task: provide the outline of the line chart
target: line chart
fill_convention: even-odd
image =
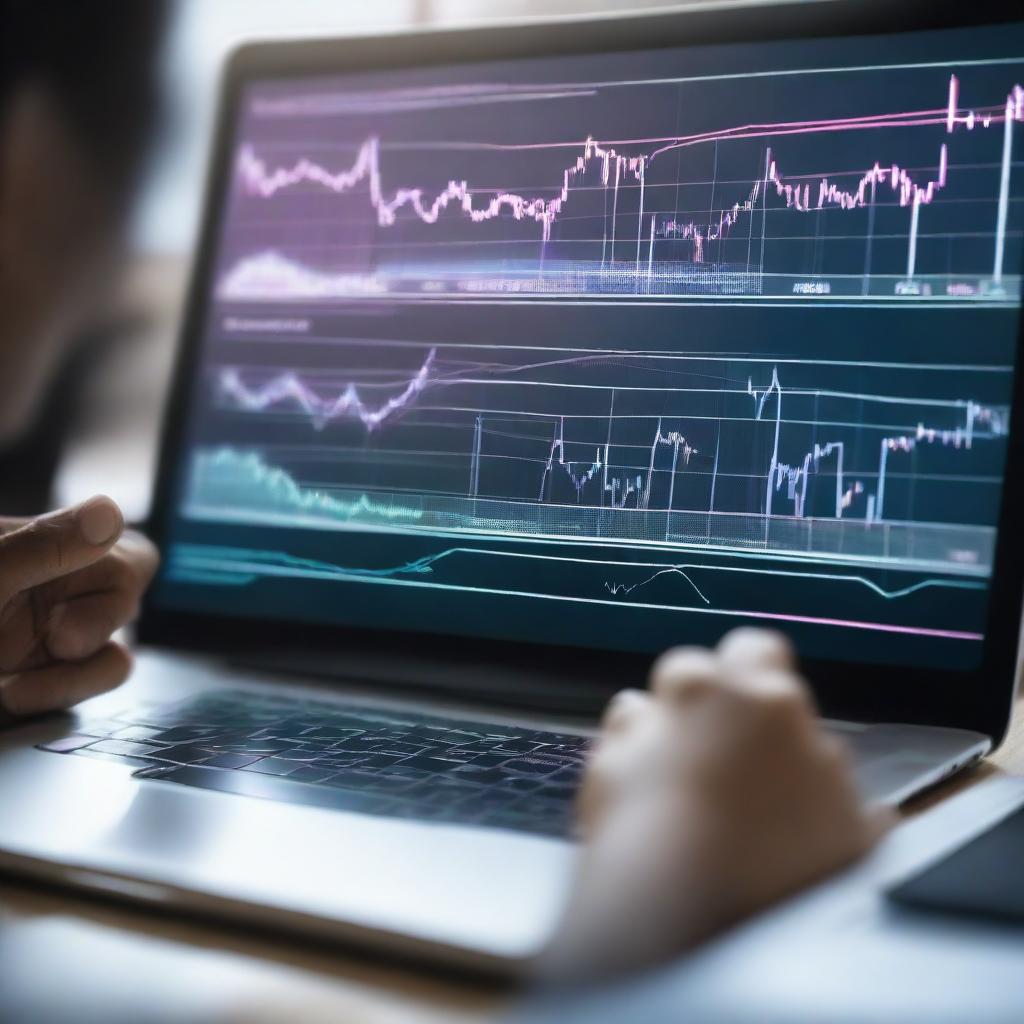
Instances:
[[[401,565],[381,568],[345,567],[264,550],[200,545],[182,545],[176,552],[177,571],[221,572],[225,584],[245,585],[251,576],[271,568],[319,571],[341,576],[382,578],[431,574],[439,562],[460,556],[472,558],[521,558],[594,565],[596,560],[564,557],[473,547],[454,547]],[[662,563],[600,559],[596,561],[610,572],[654,571],[634,584],[606,582],[606,588],[611,594],[623,593],[628,594],[666,574],[676,574],[686,579],[700,600],[707,604],[711,602],[685,572],[740,573],[780,578],[821,579],[822,574],[746,566],[710,567],[704,563],[687,563],[666,566]],[[897,600],[927,588],[984,589],[984,582],[930,578],[895,590],[887,590],[863,575],[845,574],[826,574],[824,578],[864,587],[886,600]]]
[[[869,298],[1002,298],[1020,293],[1016,246],[1007,264],[1007,241],[1022,230],[1009,198],[1016,126],[1024,121],[1024,87],[1011,81],[986,104],[964,105],[960,77],[950,74],[942,101],[929,107],[797,120],[759,120],[673,136],[632,137],[604,143],[591,133],[577,143],[486,141],[458,147],[443,186],[389,185],[388,180],[424,173],[422,156],[410,167],[399,141],[392,156],[386,131],[375,132],[357,143],[353,163],[339,167],[300,153],[291,163],[270,160],[248,139],[238,149],[235,180],[241,204],[263,226],[267,212],[334,196],[349,220],[366,221],[378,254],[368,263],[351,228],[339,221],[330,268],[288,251],[288,229],[230,263],[218,290],[224,301],[334,299],[429,289],[454,293],[710,295],[823,298],[836,294]],[[800,152],[799,143],[832,144],[846,134],[856,137],[865,162],[846,171],[789,170],[785,150]],[[794,224],[793,218],[814,220],[814,260],[792,259],[780,226]],[[551,185],[523,189],[492,186],[538,156],[547,158]],[[967,224],[989,238],[987,266],[982,267],[977,242],[958,244],[950,225],[957,201],[971,203]],[[924,254],[939,239],[964,250],[963,271],[934,273],[935,259]],[[822,249],[834,250],[837,268],[849,256],[848,222],[864,243],[847,272],[823,273]],[[718,166],[723,146],[755,169],[718,182]],[[457,247],[476,242],[501,247],[501,259],[466,259]],[[949,209],[932,218],[941,235],[922,234],[922,212],[949,198]],[[401,246],[426,246],[421,262],[386,249],[397,232]],[[898,152],[907,138],[921,139],[909,159],[878,154]],[[474,184],[466,164],[485,166],[488,184]],[[874,238],[879,217],[891,224],[888,235]],[[535,234],[512,231],[516,224],[534,225]],[[685,155],[694,177],[680,179]],[[982,176],[990,199],[976,195]],[[720,197],[738,192],[739,196],[723,207]],[[704,165],[713,152],[710,182]],[[798,223],[795,242],[807,235]]]
[[[826,365],[793,367],[708,358],[674,371],[669,384],[658,356],[628,356],[630,383],[621,381],[623,357],[615,353],[511,363],[479,362],[463,349],[456,358],[441,345],[431,345],[413,370],[355,382],[331,368],[308,379],[295,370],[220,368],[213,377],[217,404],[227,414],[309,424],[316,435],[344,433],[356,448],[387,427],[374,455],[376,484],[368,496],[359,478],[335,481],[325,495],[338,491],[346,522],[379,518],[382,506],[395,518],[439,527],[442,522],[489,532],[512,515],[524,531],[581,536],[583,519],[566,509],[586,510],[597,534],[670,541],[678,517],[704,516],[708,540],[741,516],[746,530],[770,531],[773,516],[784,517],[791,532],[801,530],[793,520],[812,520],[824,544],[829,521],[891,522],[897,531],[929,519],[947,503],[945,478],[972,467],[990,471],[997,461],[984,448],[1005,446],[1009,409],[949,391],[950,398],[830,388],[826,381],[851,377]],[[198,458],[201,488],[230,469],[241,491],[232,501],[237,508],[255,508],[269,478],[254,456],[226,449]],[[974,483],[972,501],[991,501],[999,479]],[[286,499],[306,514],[317,499],[298,495],[293,481]],[[927,455],[933,479],[907,477]],[[957,387],[962,371],[931,372]],[[498,392],[502,404],[483,406],[480,395]],[[421,463],[428,455],[434,467],[425,482]],[[811,385],[783,384],[786,373]],[[427,434],[446,442],[424,449]],[[643,513],[625,520],[618,511]],[[753,531],[744,543],[758,543]]]
[[[459,584],[429,583],[401,576],[408,574],[415,576],[433,569],[420,563],[384,571],[354,570],[267,551],[184,546],[173,549],[171,572],[183,581],[199,579],[206,583],[243,586],[260,576],[336,580],[357,579],[365,583],[413,588],[466,589]],[[717,608],[713,614],[772,622],[787,621],[875,630],[937,638],[977,640],[981,635],[962,630],[947,630],[880,623],[837,620],[809,614],[785,614],[764,610]],[[649,603],[631,602],[627,605],[603,598],[583,597],[540,591],[524,592],[511,589],[491,588],[475,588],[478,593],[560,602],[566,601],[617,605],[645,611],[659,608]],[[476,555],[516,557],[503,552],[482,552],[476,549],[454,549],[434,558],[435,563],[442,558],[461,553]],[[663,611],[696,613],[711,609],[670,605],[660,607]],[[867,582],[856,577],[843,577],[844,582],[859,583]],[[761,572],[765,571],[744,569],[739,572]],[[789,574],[811,578],[811,574]]]
[[[1011,447],[1024,245],[1024,27],[872,36],[869,65],[860,39],[574,55],[251,81],[242,89],[219,194],[224,207],[210,272],[167,558],[154,600],[182,610],[389,630],[653,653],[675,643],[709,643],[740,623],[785,629],[803,655],[937,667],[975,666],[982,654]]]

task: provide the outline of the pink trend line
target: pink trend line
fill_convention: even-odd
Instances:
[[[430,383],[436,349],[431,349],[421,367],[400,394],[396,395],[377,407],[368,406],[363,400],[355,384],[349,383],[341,393],[333,398],[323,398],[291,372],[280,375],[259,388],[250,388],[243,382],[237,369],[229,368],[221,371],[218,384],[222,393],[229,396],[242,408],[248,411],[260,411],[283,402],[292,401],[298,404],[311,418],[316,429],[323,429],[329,421],[341,418],[359,419],[370,432],[408,406]]]
[[[906,626],[873,622],[813,616],[755,611],[737,611],[730,613],[737,616],[748,616],[766,620],[834,626],[838,627],[942,638],[980,641],[984,639],[984,633],[923,627]]]
[[[488,197],[483,206],[475,206],[476,194],[466,180],[453,180],[431,200],[425,197],[423,188],[400,188],[389,197],[385,195],[380,164],[380,140],[374,136],[364,141],[351,168],[334,172],[304,157],[291,167],[270,170],[247,144],[239,152],[238,171],[244,186],[253,194],[268,199],[281,190],[309,181],[339,194],[367,182],[370,202],[382,227],[394,225],[400,209],[408,206],[423,223],[436,224],[442,212],[453,204],[475,224],[491,220],[508,210],[515,220],[533,220],[541,225],[543,242],[550,240],[552,226],[568,202],[574,183],[597,161],[603,186],[617,190],[623,177],[632,177],[643,187],[647,169],[656,155],[683,145],[734,138],[872,128],[905,124],[944,124],[949,135],[961,124],[969,131],[1007,120],[1024,121],[1024,89],[1018,84],[1011,89],[1001,114],[959,109],[959,79],[951,75],[946,108],[903,114],[867,115],[853,118],[743,126],[676,139],[647,155],[627,156],[588,137],[574,163],[563,170],[560,189],[554,198],[530,197],[506,191]],[[702,262],[705,242],[724,237],[743,213],[751,213],[763,191],[773,188],[788,208],[806,212],[831,206],[850,211],[868,205],[867,192],[874,186],[888,184],[903,206],[927,205],[947,183],[948,155],[945,143],[940,147],[937,177],[921,185],[912,180],[909,170],[894,163],[884,166],[877,160],[852,191],[822,176],[814,199],[809,184],[789,184],[768,150],[764,177],[753,183],[747,198],[720,212],[717,224],[667,222],[658,234],[693,241],[695,262]]]

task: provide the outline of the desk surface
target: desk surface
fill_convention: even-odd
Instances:
[[[105,1020],[138,1019],[141,1005],[147,1020],[357,1020],[369,1024],[483,1021],[498,1014],[509,997],[486,986],[331,949],[276,939],[235,929],[165,917],[0,879],[0,1012],[0,1017],[44,1019],[69,1017],[81,1021],[95,1018]],[[996,772],[1024,775],[1024,705],[1020,701],[1007,742],[987,763],[912,803],[906,813],[916,813]]]

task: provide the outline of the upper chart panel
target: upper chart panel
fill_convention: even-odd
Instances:
[[[850,61],[822,67],[814,43],[630,53],[413,70],[258,85],[247,92],[234,152],[234,181],[216,296],[222,301],[329,303],[363,297],[466,299],[493,297],[557,300],[867,303],[1016,303],[1020,294],[1020,238],[1024,213],[1010,193],[1016,125],[1024,121],[1020,60],[1005,58],[889,63],[871,41],[847,40]]]

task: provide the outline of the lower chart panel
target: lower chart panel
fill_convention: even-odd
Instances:
[[[461,624],[479,618],[478,631],[498,638],[523,631],[552,643],[576,641],[593,631],[593,643],[626,649],[710,641],[738,624],[761,624],[811,636],[820,656],[828,655],[828,636],[870,634],[878,658],[922,644],[939,651],[943,641],[980,641],[982,633],[965,625],[965,608],[983,607],[987,581],[975,570],[959,573],[879,568],[834,560],[781,558],[761,553],[740,554],[652,547],[642,554],[623,545],[425,537],[388,531],[352,533],[347,539],[310,530],[300,539],[292,533],[289,551],[271,547],[272,527],[218,527],[209,522],[202,527],[203,542],[179,542],[171,550],[166,573],[174,585],[195,588],[197,599],[222,604],[227,590],[233,607],[287,607],[291,615],[379,626],[382,619],[398,630],[443,631],[456,613]],[[349,553],[344,562],[315,556],[340,549]],[[211,543],[210,533],[221,534],[225,543]]]

